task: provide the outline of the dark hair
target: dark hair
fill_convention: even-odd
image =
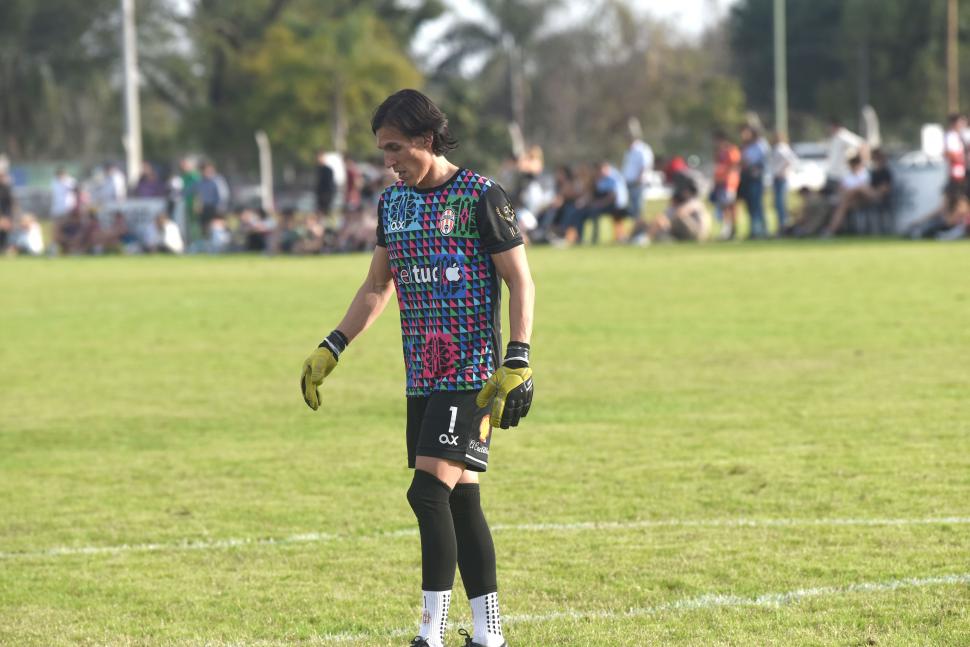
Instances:
[[[956,124],[964,116],[959,113],[952,113],[948,115],[947,121],[949,125],[952,126]]]
[[[426,96],[417,90],[403,89],[390,96],[378,107],[373,116],[371,124],[373,132],[386,125],[396,128],[409,137],[415,137],[432,132],[432,152],[437,155],[442,155],[458,147],[458,141],[449,132],[447,116]]]

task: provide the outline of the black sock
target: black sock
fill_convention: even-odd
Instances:
[[[480,489],[478,483],[466,483],[457,485],[451,494],[450,505],[457,541],[457,560],[468,599],[472,599],[497,591],[496,560],[494,546],[491,534],[480,504]]]
[[[455,529],[449,505],[451,490],[447,485],[429,473],[421,470],[415,470],[412,483],[407,493],[408,500],[417,518],[420,532],[422,555],[422,591],[449,591],[453,588],[457,557]]]

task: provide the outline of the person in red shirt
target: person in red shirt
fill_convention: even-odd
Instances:
[[[726,240],[734,238],[735,232],[736,208],[737,193],[740,182],[740,176],[741,154],[739,148],[731,142],[723,131],[716,131],[714,135],[715,146],[714,157],[714,188],[711,194],[711,200],[715,207],[715,216],[721,224],[721,238]]]

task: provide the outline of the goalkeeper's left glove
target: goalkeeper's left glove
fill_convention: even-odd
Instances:
[[[301,376],[301,390],[306,403],[312,410],[317,410],[320,405],[319,387],[336,366],[340,355],[349,342],[346,336],[339,330],[335,330],[320,343],[318,347],[304,362]]]
[[[529,365],[529,343],[511,341],[508,346],[504,364],[492,375],[476,397],[476,405],[484,408],[491,400],[490,422],[491,426],[505,429],[517,426],[521,418],[526,417],[531,406],[533,395],[532,371]]]

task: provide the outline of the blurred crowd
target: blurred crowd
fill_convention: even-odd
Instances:
[[[698,242],[739,239],[739,221],[745,219],[748,238],[789,237],[831,237],[844,234],[895,234],[894,214],[900,194],[887,155],[833,119],[826,144],[825,177],[817,186],[800,186],[793,192],[789,177],[800,160],[781,133],[764,134],[758,123],[744,124],[734,136],[722,130],[712,133],[711,165],[703,168],[695,157],[656,157],[634,121],[630,123],[628,148],[618,166],[606,159],[590,164],[567,164],[547,171],[540,147],[524,148],[504,164],[495,177],[512,197],[521,229],[531,243],[564,247],[599,242],[601,223],[612,223],[611,241],[645,246],[662,241]],[[185,157],[165,180],[147,161],[138,180],[131,186],[118,164],[107,163],[82,183],[60,167],[50,185],[50,224],[45,228],[35,215],[19,211],[8,174],[0,169],[0,251],[8,254],[193,253],[257,252],[271,254],[317,254],[369,250],[376,242],[378,200],[383,188],[397,179],[388,169],[320,150],[313,169],[311,203],[274,210],[263,207],[261,199],[231,201],[230,185],[212,162]],[[970,226],[967,119],[957,114],[949,116],[944,141],[948,178],[939,206],[906,226],[904,237],[955,239],[967,237]],[[155,211],[134,218],[129,207],[140,199]]]

